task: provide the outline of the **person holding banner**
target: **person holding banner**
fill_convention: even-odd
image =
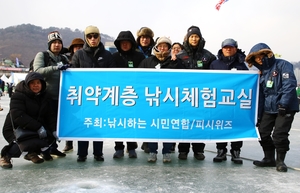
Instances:
[[[152,49],[155,44],[154,38],[154,34],[152,30],[150,28],[146,27],[141,27],[137,32],[137,37],[136,41],[137,45],[137,51],[141,52],[145,57],[146,58],[152,56]],[[148,143],[147,142],[143,142],[141,148],[145,153],[149,153]]]
[[[248,70],[248,69],[245,63],[245,59],[246,55],[238,48],[237,40],[236,42],[234,39],[226,39],[222,42],[221,47],[221,49],[219,50],[217,55],[218,59],[212,62],[210,66],[211,69],[218,70]],[[231,157],[231,161],[232,161],[236,164],[241,164],[244,162],[243,161],[240,157],[241,148],[244,142],[240,141],[234,141],[236,142],[231,142],[231,151],[230,149]],[[215,162],[221,162],[227,160],[226,156],[227,150],[226,145],[227,147],[227,142],[221,142],[216,144],[217,150],[217,156],[213,158],[214,163]]]
[[[84,44],[84,40],[80,38],[76,38],[72,40],[71,44],[68,49],[70,53],[70,57],[69,60],[71,61],[73,56],[76,51],[82,48]],[[66,144],[63,150],[64,153],[68,152],[72,150],[73,150],[73,141],[66,141]]]
[[[56,130],[56,118],[55,113],[52,109],[51,104],[51,96],[46,91],[46,84],[42,75],[35,72],[30,72],[23,81],[17,84],[15,94],[12,96],[10,104],[10,111],[7,115],[3,127],[3,136],[9,144],[4,147],[1,151],[1,158],[0,163],[2,168],[12,168],[11,157],[19,157],[23,151],[28,152],[23,158],[34,163],[41,163],[45,161],[37,155],[41,154],[48,153],[47,157],[51,157],[48,151],[42,151],[41,148],[47,148],[57,139]],[[14,130],[25,130],[21,132],[27,135],[20,136],[18,139],[17,133],[14,133]]]
[[[63,42],[61,34],[57,31],[53,31],[48,34],[48,50],[44,52],[38,52],[35,57],[33,63],[33,71],[41,74],[44,78],[46,82],[47,86],[47,92],[51,95],[52,99],[52,106],[57,115],[55,115],[57,118],[58,108],[58,97],[59,93],[60,75],[60,70],[65,70],[70,67],[68,58],[65,55],[61,54],[63,47]],[[67,155],[57,149],[58,147],[56,141],[49,150],[51,155],[54,155],[60,157],[64,157]],[[50,160],[53,158],[45,157],[49,154],[43,154],[45,160]],[[46,62],[45,57],[48,58]]]
[[[146,58],[152,56],[152,49],[155,44],[155,42],[153,38],[154,37],[154,33],[153,32],[150,28],[146,27],[143,27],[139,29],[137,33],[137,37],[136,41],[137,45],[137,50],[142,53],[145,57]]]
[[[73,55],[72,59],[72,63],[73,67],[78,68],[103,68],[116,67],[114,60],[111,53],[109,51],[105,50],[104,46],[101,41],[100,33],[99,29],[95,26],[87,26],[84,32],[84,40],[85,42],[83,48],[79,50]],[[88,152],[89,141],[78,141],[78,151],[77,156],[78,154],[77,162],[85,162],[87,158]],[[104,161],[103,152],[103,141],[93,141],[93,149],[94,159],[97,161]]]
[[[196,26],[192,26],[188,28],[183,45],[185,50],[176,55],[178,63],[184,66],[184,68],[189,69],[201,70],[210,69],[210,64],[217,58],[213,54],[204,48],[205,44],[205,40],[202,36],[200,29]],[[205,160],[204,151],[205,144],[203,143],[192,143],[192,148],[194,153],[194,157],[198,160]],[[178,158],[182,160],[186,160],[189,152],[190,143],[179,143],[178,147],[179,151]]]
[[[182,68],[179,64],[178,66],[177,60],[173,61],[172,59],[171,61],[171,47],[172,43],[170,39],[166,37],[161,37],[157,39],[156,44],[153,48],[153,50],[154,56],[147,58],[140,63],[139,68],[154,68],[159,69],[163,68],[172,69],[177,69]],[[148,142],[149,151],[149,155],[148,162],[156,162],[157,158],[157,154],[158,144],[157,142]],[[164,163],[171,162],[171,154],[170,154],[173,143],[163,143],[163,147],[162,151],[163,157],[163,161]]]
[[[118,35],[117,39],[114,42],[115,45],[118,51],[112,55],[114,59],[118,68],[137,68],[139,65],[141,61],[145,59],[145,56],[140,52],[136,51],[137,44],[132,33],[129,31],[121,31]],[[113,158],[120,158],[124,156],[124,151],[125,145],[124,147],[123,142],[115,142],[115,151],[116,151],[113,156]],[[137,143],[135,142],[127,142],[127,148],[129,156],[129,158],[137,158],[137,155],[135,150],[137,147]]]
[[[289,151],[289,146],[290,142],[288,138],[294,117],[295,113],[299,111],[299,105],[296,92],[297,83],[292,64],[286,60],[280,59],[276,59],[273,52],[267,44],[263,43],[258,43],[252,47],[246,58],[246,62],[248,63],[249,67],[253,66],[261,66],[261,80],[260,80],[263,93],[259,93],[264,96],[264,104],[258,108],[263,109],[263,114],[258,128],[261,140],[259,141],[264,153],[264,157],[261,161],[256,160],[252,163],[259,167],[276,167],[276,170],[280,172],[287,172],[288,168],[284,162],[287,151]],[[276,161],[275,158],[275,149],[276,151]]]

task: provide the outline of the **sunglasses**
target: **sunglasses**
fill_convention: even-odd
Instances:
[[[88,34],[85,36],[89,39],[93,39],[91,38],[97,39],[99,36],[99,34]]]

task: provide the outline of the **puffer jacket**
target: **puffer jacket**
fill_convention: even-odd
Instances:
[[[69,60],[65,56],[61,54],[57,56],[52,53],[51,51],[47,50],[49,54],[49,63],[47,64],[44,63],[44,56],[43,52],[38,52],[36,56],[35,57],[33,65],[33,71],[37,72],[43,76],[47,86],[47,92],[51,95],[53,100],[58,100],[59,89],[60,75],[60,71],[58,68],[58,63],[61,62],[67,61]]]
[[[205,42],[205,41],[203,37],[202,36],[196,49],[193,49],[187,40],[183,43],[184,49],[183,51],[176,55],[178,62],[179,63],[184,66],[185,66],[186,69],[210,69],[210,66],[211,62],[215,60],[217,58],[212,53],[205,49],[204,50]]]
[[[15,91],[11,98],[10,105],[10,111],[6,117],[5,122],[3,128],[3,134],[5,139],[10,143],[15,139],[13,131],[13,127],[15,128],[20,127],[24,129],[28,129],[33,131],[37,131],[42,125],[48,131],[50,136],[56,129],[56,116],[53,110],[50,105],[51,97],[46,91],[46,84],[43,78],[43,76],[38,73],[34,72],[30,72],[26,77],[26,79],[17,84]],[[32,80],[36,79],[41,80],[42,84],[42,89],[40,93],[36,94],[30,90],[28,84]]]
[[[135,41],[134,37],[130,31],[123,31],[121,32],[120,32],[117,38],[114,42],[115,45],[118,51],[119,52],[114,53],[113,56],[114,59],[118,68],[131,68],[129,67],[137,68],[141,62],[141,61],[145,59],[145,56],[140,52],[136,51],[136,47],[137,45]],[[131,43],[131,49],[127,51],[124,51],[121,49],[120,42],[125,40],[130,41]]]
[[[213,61],[210,66],[210,69],[223,70],[229,70],[233,69],[240,70],[248,70],[248,69],[245,63],[245,59],[246,55],[239,49],[238,49],[236,54],[230,57],[225,57],[222,52],[222,50],[221,48],[218,52],[218,59]]]
[[[139,68],[157,68],[174,69],[178,69],[182,68],[178,65],[176,59],[175,61],[171,60],[171,56],[167,57],[164,61],[160,61],[156,56],[152,56],[150,57],[145,59],[140,63]],[[157,66],[158,64],[159,66],[159,67]]]
[[[71,63],[73,68],[109,68],[116,67],[115,62],[113,59],[112,55],[109,51],[105,50],[104,46],[103,45],[101,41],[98,46],[99,47],[91,47],[85,42],[83,49],[76,51],[72,58],[72,62]]]
[[[246,58],[246,62],[250,65],[260,66],[255,61],[255,56],[258,54],[263,54],[266,56],[262,59],[263,63],[260,69],[262,73],[261,78],[261,84],[265,100],[264,101],[264,112],[272,114],[277,114],[279,106],[284,107],[288,112],[299,112],[299,106],[296,91],[297,81],[295,77],[293,69],[293,65],[289,62],[285,60],[281,59],[276,59],[272,51],[267,44],[263,43],[259,43],[252,47],[249,53]],[[271,87],[267,86],[269,80],[273,83]]]

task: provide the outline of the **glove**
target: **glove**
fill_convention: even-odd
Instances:
[[[58,63],[58,69],[61,70],[65,70],[71,66],[70,64],[64,64],[60,63],[59,65]]]
[[[55,139],[59,142],[60,142],[58,135],[57,137],[57,132],[55,131],[52,133]]]
[[[258,118],[257,120],[256,127],[259,127],[260,126],[261,120]]]
[[[286,114],[286,109],[283,107],[279,106],[278,110],[278,114],[281,116],[285,116]]]
[[[38,134],[40,139],[46,138],[47,137],[47,133],[46,129],[42,126],[41,125],[40,129],[37,130]]]

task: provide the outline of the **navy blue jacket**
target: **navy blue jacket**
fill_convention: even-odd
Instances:
[[[260,65],[255,62],[254,57],[258,54],[262,54],[266,55],[263,59],[263,63],[260,69],[262,73],[261,78],[261,84],[265,100],[264,101],[264,112],[272,114],[278,114],[278,107],[281,106],[285,108],[289,112],[299,112],[299,104],[297,98],[296,90],[297,82],[293,69],[293,65],[289,62],[285,60],[275,58],[273,53],[269,46],[263,43],[259,43],[254,46],[250,51],[246,58],[246,62],[255,66]],[[272,87],[268,87],[266,83],[269,81],[273,82]]]
[[[239,48],[236,54],[230,57],[225,57],[222,52],[222,50],[221,48],[218,52],[218,59],[213,61],[210,66],[210,69],[223,70],[230,70],[234,68],[238,70],[248,70],[248,69],[245,63],[245,58],[246,56]]]

